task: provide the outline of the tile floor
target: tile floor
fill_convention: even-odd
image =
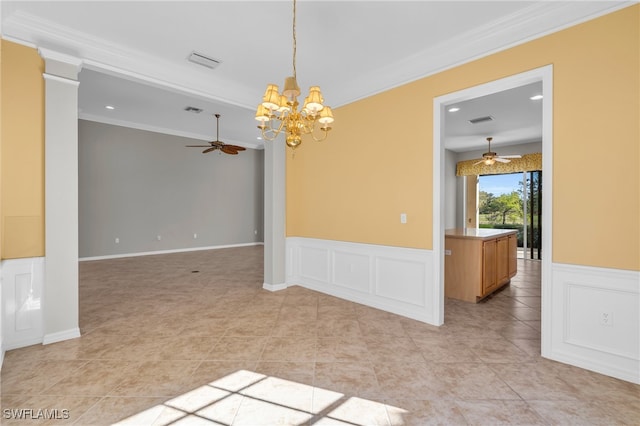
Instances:
[[[519,272],[510,285],[485,302],[477,305],[450,300],[446,301],[446,324],[439,328],[298,287],[274,293],[262,290],[262,246],[207,251],[88,262],[81,263],[80,304],[81,338],[45,346],[37,345],[7,352],[1,374],[2,424],[27,424],[232,425],[312,424],[316,425],[549,424],[597,425],[640,424],[640,386],[540,358],[540,263],[519,260]],[[11,419],[19,412],[32,417],[57,415],[58,421],[32,421]]]

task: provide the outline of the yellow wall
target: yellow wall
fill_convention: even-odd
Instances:
[[[433,98],[553,63],[553,227],[553,261],[561,263],[640,270],[640,123],[640,32],[640,5],[635,5],[619,11],[417,81],[337,109],[334,130],[327,141],[319,143],[307,139],[287,163],[287,235],[428,249],[432,249],[432,136]],[[399,216],[404,211],[408,216],[408,224],[400,225]],[[606,161],[599,161],[599,155],[606,155]]]
[[[1,113],[0,148],[1,156],[0,177],[1,255],[1,259],[44,256],[44,85],[42,75],[45,66],[36,49],[2,40],[1,55]]]

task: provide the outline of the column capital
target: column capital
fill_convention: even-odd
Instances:
[[[45,72],[48,74],[72,80],[77,80],[80,71],[83,63],[82,59],[45,48],[39,48],[38,51],[40,55],[45,61]]]

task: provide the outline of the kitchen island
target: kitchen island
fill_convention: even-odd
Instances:
[[[510,229],[458,228],[445,230],[445,297],[476,303],[507,284],[517,274],[517,231]]]

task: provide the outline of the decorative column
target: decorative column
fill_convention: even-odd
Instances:
[[[43,295],[43,344],[47,344],[78,337],[80,336],[79,323],[79,310],[78,231],[78,76],[82,63],[80,59],[45,49],[38,49],[45,62],[45,149],[45,271]]]
[[[287,287],[285,280],[285,162],[285,144],[281,137],[271,142],[265,142],[265,153],[264,158],[265,164],[264,171],[265,175],[264,184],[264,280],[263,288],[272,291],[282,290]]]

